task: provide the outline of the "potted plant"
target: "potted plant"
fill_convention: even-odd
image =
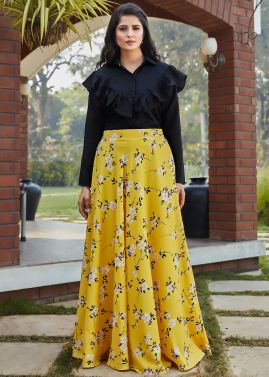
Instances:
[[[22,43],[24,42],[31,50],[41,46],[46,46],[60,42],[64,37],[68,29],[71,29],[82,41],[82,37],[74,25],[75,22],[82,21],[84,26],[85,32],[91,48],[91,40],[90,29],[87,21],[103,14],[110,15],[108,7],[115,2],[108,0],[20,0],[0,0],[0,9],[4,10],[7,16],[13,17],[12,26],[17,28],[21,31]]]

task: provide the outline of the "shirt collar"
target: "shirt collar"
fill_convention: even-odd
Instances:
[[[152,64],[156,64],[156,60],[152,59],[150,56],[144,55],[144,59],[145,61],[150,63]],[[120,59],[121,58],[117,57],[111,62],[110,63],[111,66],[118,65],[119,65],[120,61]]]

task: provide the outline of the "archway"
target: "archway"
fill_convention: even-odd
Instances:
[[[255,81],[255,51],[243,43],[243,34],[246,30],[253,10],[252,2],[242,0],[237,5],[228,0],[186,0],[165,2],[149,0],[137,3],[142,6],[148,16],[168,19],[185,23],[200,28],[217,39],[219,50],[226,56],[226,64],[221,69],[209,73],[209,136],[209,176],[210,198],[210,239],[236,241],[245,240],[257,240],[256,187],[256,170]],[[20,43],[20,35],[15,31],[10,29],[8,19],[0,14],[0,27],[6,32],[0,34],[0,44],[6,49],[0,54],[2,62],[6,66],[1,68],[2,79],[0,78],[1,95],[0,110],[2,144],[7,153],[1,155],[4,168],[1,179],[1,196],[7,201],[0,214],[3,224],[0,236],[0,265],[19,264],[19,256],[18,224],[19,218],[19,198],[18,179],[26,176],[27,156],[26,152],[27,122],[27,102],[20,104],[19,88],[21,82],[26,82],[37,69],[33,64],[29,65],[29,61],[39,51],[28,51]],[[237,261],[239,266],[248,265],[257,265],[257,250],[252,248],[245,257]],[[45,59],[48,59],[53,50],[48,50]],[[21,55],[23,57],[21,74],[20,69]],[[19,133],[22,141],[19,149]],[[103,18],[96,20],[97,25]],[[5,102],[9,103],[8,112]]]

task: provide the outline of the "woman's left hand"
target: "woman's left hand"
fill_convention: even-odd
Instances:
[[[182,208],[185,202],[185,192],[183,184],[179,183],[176,183],[179,197],[179,202],[180,208]]]

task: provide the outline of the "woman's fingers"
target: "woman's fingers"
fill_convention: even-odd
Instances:
[[[182,188],[180,192],[180,203],[181,209],[184,205],[185,201],[185,192],[183,186],[182,187]]]
[[[85,197],[83,193],[81,193],[78,203],[79,209],[79,211],[83,217],[84,217],[86,221],[88,217],[88,212],[90,209],[90,199],[89,197]]]
[[[80,201],[78,202],[79,210],[80,214],[87,220],[87,217],[88,215],[84,207],[84,205],[82,201]]]
[[[184,186],[181,184],[177,184],[178,192],[179,202],[180,208],[182,208],[185,202],[185,193]]]

